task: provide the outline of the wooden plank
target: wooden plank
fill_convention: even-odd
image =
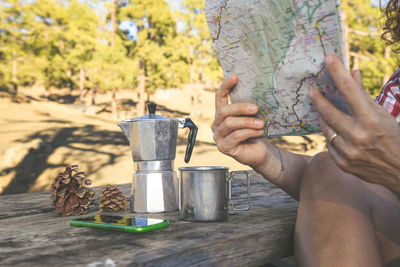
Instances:
[[[0,196],[0,220],[5,218],[16,217],[35,214],[53,211],[54,210],[51,206],[50,194],[47,192],[42,192],[38,193],[24,194],[20,194],[4,195]]]
[[[30,215],[49,212],[53,212],[52,202],[51,201],[49,192],[37,192],[33,193],[4,195],[0,195],[0,220],[5,218],[25,216]],[[130,196],[131,184],[124,184],[122,185],[118,185],[127,197]],[[90,210],[98,210],[98,205],[97,205],[100,193],[102,187],[93,187],[94,192],[95,190],[97,200],[96,205]]]
[[[171,266],[209,265],[228,266],[250,265],[255,266],[293,254],[292,238],[297,209],[297,203],[279,189],[258,176],[253,174],[252,179],[253,190],[252,195],[253,205],[251,211],[241,212],[230,211],[229,219],[223,222],[201,223],[188,222],[179,220],[177,212],[143,215],[148,217],[168,219],[171,223],[170,227],[151,232],[140,234],[134,234],[74,227],[69,226],[69,221],[72,217],[66,218],[60,217],[51,212],[46,212],[30,215],[23,208],[17,217],[1,218],[0,223],[2,231],[0,238],[0,265],[69,265],[81,265],[102,266],[107,264],[140,266],[144,265]],[[245,201],[245,189],[241,181],[234,189],[234,193],[240,200],[240,204]],[[47,206],[41,202],[50,200],[42,195],[36,193],[37,204],[35,204],[36,210],[42,210]],[[5,214],[4,207],[9,207],[10,203],[1,206],[0,213]],[[30,194],[22,194],[19,199],[30,198]],[[124,190],[130,190],[125,184]],[[0,203],[4,200],[3,196]]]
[[[36,193],[22,194],[0,195],[0,220],[6,218],[23,216],[37,214],[41,213],[52,212],[53,210],[51,205],[50,194],[49,192],[34,192]],[[258,174],[253,171],[249,171],[251,175],[252,179],[252,185],[255,186],[258,184],[265,184],[269,183],[265,180]],[[131,184],[123,184],[118,186],[128,198],[128,202],[131,188]],[[92,187],[96,194],[96,205],[90,210],[98,210],[98,201],[100,193],[102,187]],[[236,188],[241,186],[245,186],[245,181],[244,177],[239,177],[239,181],[233,184],[233,192],[235,192]],[[242,201],[242,202],[246,199],[239,196],[239,202]],[[280,190],[276,193],[281,194],[283,193]]]

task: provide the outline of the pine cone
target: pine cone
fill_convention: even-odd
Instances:
[[[78,172],[78,165],[74,165],[67,167],[63,173],[59,173],[51,185],[51,193],[52,191],[51,199],[53,202],[53,207],[55,208],[55,212],[63,216],[75,216],[79,215],[86,214],[88,209],[92,207],[94,202],[94,191],[86,186],[88,186],[91,184],[91,180],[86,178],[86,174],[83,172]]]
[[[101,190],[100,199],[100,210],[101,212],[122,211],[126,211],[127,209],[127,202],[125,197],[121,190],[116,186],[114,185],[108,185]]]

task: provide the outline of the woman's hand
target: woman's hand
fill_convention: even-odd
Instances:
[[[272,145],[268,142],[266,138],[257,138],[263,136],[265,123],[263,120],[251,116],[257,115],[258,109],[256,105],[248,103],[244,103],[228,104],[228,97],[230,90],[237,84],[238,77],[235,75],[224,81],[216,93],[215,104],[216,108],[215,119],[211,127],[214,134],[214,139],[220,152],[232,157],[242,163],[250,166],[256,169],[268,163],[268,152]]]
[[[384,185],[395,193],[400,194],[400,128],[393,117],[370,97],[362,86],[360,73],[356,71],[351,74],[347,71],[342,62],[336,56],[327,56],[325,60],[325,66],[348,105],[350,109],[350,114],[348,115],[335,108],[315,87],[310,91],[309,96],[319,113],[319,117],[320,125],[327,140],[327,147],[332,157],[336,163],[342,170],[355,175],[364,180],[371,183]]]
[[[217,92],[215,101],[216,109],[215,120],[212,125],[212,130],[214,134],[214,139],[219,150],[223,153],[234,158],[241,163],[248,165],[282,189],[295,199],[299,200],[299,194],[302,174],[308,160],[307,156],[290,153],[284,150],[281,150],[270,143],[267,138],[263,137],[265,121],[252,117],[258,113],[258,108],[255,104],[245,103],[228,104],[228,94],[238,81],[237,75],[228,79],[225,80]]]

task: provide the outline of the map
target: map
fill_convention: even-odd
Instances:
[[[259,106],[260,111],[257,116],[264,119],[266,123],[265,132],[267,136],[300,135],[320,132],[316,111],[307,95],[312,85],[316,86],[337,107],[347,113],[347,106],[324,67],[323,60],[327,54],[336,54],[345,62],[344,43],[339,0],[205,0],[205,12],[213,47],[226,77],[237,74],[239,78],[238,85],[230,92],[230,98],[233,103],[240,102],[251,102]]]

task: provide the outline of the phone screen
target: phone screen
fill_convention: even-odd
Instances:
[[[74,219],[75,221],[90,222],[94,223],[111,224],[124,226],[141,227],[145,227],[162,223],[165,221],[161,219],[146,218],[136,217],[126,217],[114,215],[96,215],[94,216]]]

